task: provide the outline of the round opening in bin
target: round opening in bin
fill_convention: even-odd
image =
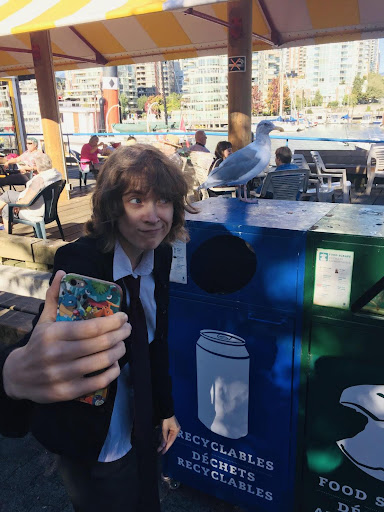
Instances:
[[[220,235],[211,238],[202,243],[191,256],[190,271],[192,280],[202,289],[207,292],[213,294],[228,294],[233,293],[239,290],[249,283],[255,273],[257,265],[255,252],[251,246],[241,238],[231,235]]]

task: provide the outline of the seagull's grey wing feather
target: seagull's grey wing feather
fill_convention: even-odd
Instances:
[[[244,175],[248,173],[250,169],[255,167],[260,162],[260,158],[257,155],[257,147],[249,147],[254,145],[252,144],[238,151],[226,159],[216,168],[210,174],[205,182],[201,187],[206,188],[217,186],[223,186],[238,180]]]

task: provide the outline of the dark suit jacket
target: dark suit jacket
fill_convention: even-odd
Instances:
[[[25,400],[17,401],[9,399],[4,392],[1,378],[0,393],[0,431],[3,435],[15,437],[24,436],[29,430],[50,451],[76,458],[96,460],[104,443],[108,430],[113,408],[117,385],[115,381],[110,384],[108,399],[104,405],[97,407],[77,401],[72,401],[49,404],[38,404]],[[155,298],[157,307],[155,339],[150,345],[154,416],[156,421],[171,417],[174,413],[171,392],[171,382],[168,370],[168,347],[167,342],[168,320],[168,299],[169,275],[172,258],[171,246],[163,245],[155,250],[154,270],[155,288]],[[59,269],[113,282],[113,253],[103,253],[100,249],[100,241],[94,238],[84,237],[59,249],[55,256],[53,276]],[[8,354],[14,347],[0,355],[0,371]],[[29,333],[17,346],[24,346],[29,341]],[[129,352],[129,337],[126,341],[128,354]]]

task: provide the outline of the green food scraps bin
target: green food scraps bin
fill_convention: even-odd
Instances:
[[[296,481],[297,512],[381,512],[384,508],[384,207],[339,204],[308,231],[307,240],[302,365],[300,406],[298,471]]]

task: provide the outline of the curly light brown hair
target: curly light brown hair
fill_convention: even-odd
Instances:
[[[174,210],[172,228],[163,242],[170,243],[176,240],[188,241],[189,237],[184,226],[185,211],[192,213],[199,212],[187,201],[188,184],[178,166],[160,151],[152,146],[144,144],[136,144],[131,146],[122,146],[115,150],[102,167],[97,178],[96,188],[92,197],[93,212],[91,218],[86,224],[85,229],[88,236],[101,238],[104,252],[109,252],[113,249],[119,234],[117,224],[117,219],[124,214],[123,195],[132,190],[140,190],[143,195],[153,192],[157,198],[170,200],[173,204]]]

